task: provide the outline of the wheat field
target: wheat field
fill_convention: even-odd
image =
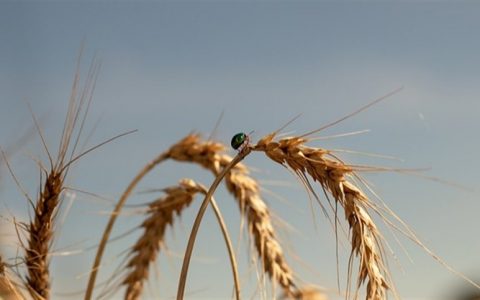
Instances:
[[[184,299],[190,262],[194,252],[194,245],[205,211],[212,206],[227,249],[231,274],[232,297],[238,300],[246,297],[298,299],[328,299],[328,294],[349,299],[381,300],[392,297],[400,300],[401,294],[391,276],[388,261],[395,258],[394,250],[376,224],[383,222],[390,230],[411,240],[446,269],[476,288],[480,288],[476,283],[446,263],[421,241],[410,227],[377,196],[371,186],[362,176],[362,172],[418,172],[414,169],[397,169],[345,163],[336,151],[308,145],[318,133],[360,113],[398,93],[402,89],[397,89],[318,129],[303,134],[285,136],[284,129],[295,121],[296,117],[278,129],[253,142],[248,134],[238,134],[231,140],[237,154],[231,157],[227,152],[228,146],[215,140],[202,138],[199,133],[190,133],[162,151],[136,174],[115,203],[114,208],[106,216],[108,220],[101,238],[90,251],[95,253],[85,289],[73,295],[86,299],[120,297],[127,299],[142,299],[146,284],[152,284],[151,272],[155,270],[158,258],[168,251],[166,233],[178,225],[177,221],[197,198],[203,198],[190,231],[185,234],[187,244],[178,281],[177,299]],[[89,147],[81,146],[96,83],[99,66],[98,61],[93,60],[85,80],[81,81],[80,54],[58,148],[58,153],[54,154],[35,112],[31,111],[33,126],[43,148],[47,161],[35,160],[40,173],[37,197],[30,196],[24,189],[9,161],[12,154],[2,150],[3,160],[15,185],[31,206],[30,219],[22,222],[10,214],[1,216],[15,227],[17,249],[14,257],[1,257],[1,295],[6,299],[51,299],[53,295],[51,261],[55,259],[56,252],[54,240],[61,230],[61,221],[68,192],[81,192],[67,184],[69,170],[82,162],[83,158],[121,138],[128,138],[135,130],[122,133]],[[285,245],[278,236],[278,224],[273,219],[277,215],[263,198],[260,182],[251,175],[250,167],[241,162],[254,153],[261,153],[272,163],[282,165],[303,188],[312,204],[318,205],[331,225],[335,236],[338,281],[339,258],[338,249],[342,237],[349,253],[344,288],[315,287],[301,279],[290,264]],[[110,235],[130,197],[135,195],[135,190],[148,174],[169,160],[174,164],[192,163],[212,173],[214,180],[209,186],[192,178],[185,178],[170,187],[160,187],[146,193],[161,192],[163,196],[141,205],[133,213],[144,219],[132,229],[141,231],[136,240],[117,258],[119,262],[115,272],[107,276],[108,280],[99,284],[96,275],[102,271],[102,260],[105,249],[114,241]],[[234,245],[229,232],[231,232],[213,195],[223,181],[230,198],[237,202],[237,212],[241,221],[240,229],[245,230],[247,249]],[[248,297],[242,289],[245,275],[239,273],[237,254],[242,251],[249,252],[251,268],[255,269],[257,281],[256,291]],[[95,198],[100,196],[80,191]],[[76,213],[69,209],[66,216]]]
[[[479,293],[480,257],[478,179],[480,142],[478,138],[480,43],[476,37],[480,22],[477,3],[465,1],[216,1],[1,1],[0,11],[0,299],[348,299],[473,300]]]

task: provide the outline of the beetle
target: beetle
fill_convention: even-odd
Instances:
[[[242,151],[246,144],[247,146],[249,142],[249,136],[246,134],[242,132],[236,134],[232,137],[231,144],[232,148],[236,150]]]

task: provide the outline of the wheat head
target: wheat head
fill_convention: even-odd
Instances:
[[[54,219],[60,199],[60,194],[62,190],[63,182],[61,175],[54,171],[49,174],[46,180],[39,198],[35,207],[34,218],[28,228],[29,235],[28,246],[26,250],[25,260],[28,272],[26,282],[31,295],[36,299],[48,299],[50,294],[49,261],[48,257],[54,231]]]
[[[38,122],[32,112],[33,119],[50,162],[50,169],[41,166],[46,181],[41,184],[41,189],[34,207],[34,217],[26,227],[28,236],[28,244],[25,250],[25,261],[27,269],[25,284],[33,299],[50,299],[50,277],[49,273],[50,251],[55,230],[55,221],[64,188],[64,181],[72,163],[84,154],[77,155],[76,151],[91,101],[99,65],[93,61],[83,89],[79,89],[80,77],[80,69],[78,64],[71,93],[57,155],[54,160],[51,156]],[[77,62],[80,64],[81,54]]]
[[[331,193],[334,199],[344,208],[345,218],[350,226],[352,254],[358,256],[359,266],[355,298],[357,298],[358,288],[367,280],[366,300],[377,300],[386,299],[386,293],[391,285],[387,280],[388,272],[382,256],[383,246],[381,236],[367,209],[370,205],[370,200],[361,190],[348,180],[349,176],[353,175],[354,170],[342,162],[328,157],[329,151],[322,149],[306,146],[307,139],[296,137],[284,138],[274,142],[275,133],[271,133],[262,139],[251,149],[263,152],[272,160],[291,169],[296,174],[305,180],[307,174],[321,185],[323,189]]]
[[[293,273],[287,262],[283,253],[282,248],[275,234],[274,228],[270,216],[269,209],[261,197],[257,183],[253,178],[249,176],[248,170],[244,164],[236,164],[225,176],[226,185],[229,192],[233,194],[239,205],[241,212],[246,216],[249,232],[253,238],[254,244],[262,263],[263,271],[270,276],[273,282],[277,282],[281,286],[285,293],[291,294],[297,289],[293,279]],[[198,135],[192,134],[186,137],[170,148],[169,154],[169,158],[179,161],[196,163],[213,172],[215,176],[219,175],[222,169],[232,161],[232,157],[223,153],[225,146],[222,144],[210,141],[202,141]]]
[[[142,292],[144,283],[148,277],[150,264],[155,261],[163,242],[165,233],[168,226],[172,226],[175,216],[180,215],[184,209],[188,207],[193,200],[196,193],[205,193],[205,188],[192,180],[185,179],[181,181],[179,185],[164,189],[165,196],[149,204],[148,216],[140,226],[145,230],[130,251],[130,257],[126,267],[129,269],[128,274],[122,283],[126,288],[124,299],[129,300],[139,299]]]

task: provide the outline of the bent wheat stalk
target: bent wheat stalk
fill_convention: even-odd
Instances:
[[[149,268],[150,264],[155,261],[158,254],[163,243],[165,232],[168,226],[172,226],[175,215],[180,215],[183,210],[190,205],[196,193],[207,194],[205,187],[189,179],[183,179],[178,186],[163,189],[167,195],[153,202],[149,205],[149,216],[141,225],[144,229],[143,235],[137,240],[130,253],[131,257],[128,262],[126,267],[130,269],[129,273],[123,281],[122,284],[126,286],[126,290],[124,299],[129,300],[139,299],[143,289],[143,284],[148,279]],[[229,253],[230,260],[234,274],[236,298],[240,300],[240,286],[236,260],[231,242],[227,231],[226,226],[219,209],[214,200],[212,198],[212,206],[216,215],[222,230]]]
[[[168,152],[164,152],[166,153],[162,153],[153,160],[146,165],[135,177],[130,183],[126,189],[123,193],[110,216],[110,217],[99,244],[97,248],[97,252],[95,258],[90,274],[84,299],[86,300],[90,300],[92,296],[98,271],[103,254],[114,224],[124,205],[126,201],[137,185],[153,168],[168,158]]]
[[[190,260],[193,252],[193,248],[195,241],[200,225],[201,221],[206,210],[212,198],[214,192],[225,175],[229,172],[232,167],[243,159],[248,153],[246,152],[241,153],[234,158],[215,179],[205,196],[205,198],[200,207],[193,225],[186,250],[184,256],[177,293],[177,300],[183,300],[185,288],[186,281]]]

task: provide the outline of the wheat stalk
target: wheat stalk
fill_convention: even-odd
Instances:
[[[167,153],[162,153],[142,168],[138,174],[134,178],[127,187],[121,196],[109,218],[108,222],[98,246],[93,265],[90,274],[86,290],[84,300],[90,300],[93,294],[95,283],[99,268],[104,252],[115,222],[127,200],[139,182],[156,166],[167,159],[168,157]]]
[[[329,151],[306,146],[307,139],[299,137],[284,138],[274,142],[275,133],[263,137],[252,149],[256,151],[263,151],[271,160],[288,167],[303,180],[307,180],[307,173],[314,181],[318,181],[322,188],[331,193],[334,199],[344,208],[345,218],[350,226],[352,254],[357,256],[359,260],[356,298],[359,286],[367,280],[366,299],[371,300],[386,299],[386,292],[392,285],[387,281],[388,271],[385,265],[382,254],[383,249],[382,238],[366,209],[372,205],[369,198],[358,188],[352,183],[348,181],[348,177],[354,174],[354,170],[349,166],[338,160],[328,158]],[[308,182],[304,182],[309,186]]]
[[[127,275],[122,284],[126,286],[125,299],[128,300],[138,299],[142,292],[144,283],[148,277],[148,272],[150,264],[155,261],[158,254],[163,243],[165,232],[168,226],[173,226],[173,222],[175,215],[180,215],[182,211],[190,205],[194,198],[195,194],[199,193],[206,194],[206,188],[190,179],[184,179],[176,186],[164,189],[165,196],[149,204],[149,215],[141,225],[145,231],[132,248],[130,252],[130,257],[126,267],[131,270]],[[212,199],[213,208],[220,225],[229,253],[230,260],[233,268],[235,288],[237,299],[240,299],[240,288],[239,279],[235,257],[232,244],[224,221],[219,209],[214,200]]]

